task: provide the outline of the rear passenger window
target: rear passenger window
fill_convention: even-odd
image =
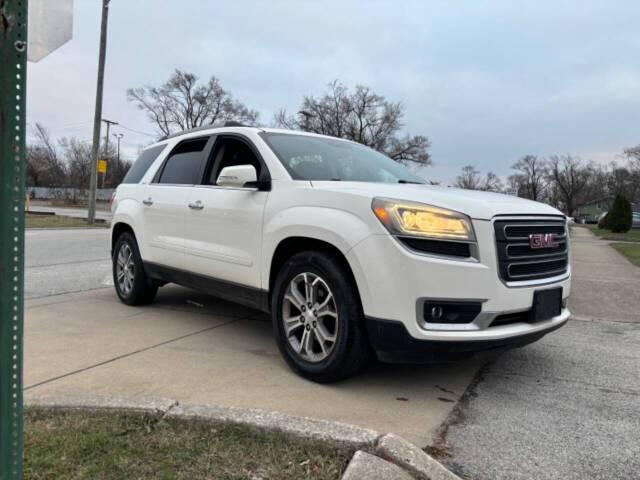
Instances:
[[[134,163],[122,181],[122,183],[129,184],[139,183],[140,181],[151,165],[165,148],[166,144],[165,144],[145,149]]]
[[[183,184],[192,185],[198,183],[200,179],[198,177],[201,171],[203,159],[203,151],[209,138],[199,138],[192,140],[188,140],[181,143],[174,149],[166,160],[158,179],[156,183],[165,184]]]

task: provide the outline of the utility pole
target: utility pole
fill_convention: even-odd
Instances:
[[[115,134],[114,132],[113,136],[117,138],[117,171],[120,172],[120,141],[123,136],[123,133],[119,133]]]
[[[118,125],[118,123],[113,121],[108,120],[103,118],[102,121],[105,122],[107,130],[106,129],[105,144],[105,158],[108,154],[109,134],[110,125]],[[106,170],[103,174],[102,181],[102,188],[104,188],[106,177]]]
[[[98,69],[96,96],[96,101],[94,117],[94,123],[93,140],[91,156],[91,170],[89,200],[88,215],[88,223],[93,224],[95,220],[96,199],[97,177],[97,164],[100,139],[100,131],[102,115],[102,106],[105,58],[106,54],[107,32],[108,11],[110,0],[103,0],[102,5],[102,14]]]
[[[310,112],[305,110],[302,110],[297,113],[304,117],[304,129],[305,131],[309,131],[310,123],[310,118],[314,117],[315,115],[314,114]]]

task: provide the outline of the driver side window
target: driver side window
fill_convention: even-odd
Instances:
[[[258,179],[260,178],[262,166],[260,162],[252,150],[244,141],[230,137],[222,137],[217,139],[211,156],[205,174],[203,184],[208,185],[215,185],[219,175],[223,168],[231,166],[244,165],[251,165],[255,167]]]

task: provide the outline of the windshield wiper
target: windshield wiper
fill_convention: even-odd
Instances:
[[[425,184],[422,182],[408,180],[400,179],[396,182],[398,183],[405,184]]]

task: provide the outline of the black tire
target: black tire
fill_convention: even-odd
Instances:
[[[126,304],[131,305],[144,305],[153,302],[158,288],[146,274],[137,244],[136,240],[133,234],[129,232],[123,232],[118,238],[115,245],[112,261],[112,269],[115,289],[121,301]],[[118,259],[121,252],[124,254],[128,250],[131,254],[131,259],[133,264],[132,280],[125,285],[122,285],[118,278]],[[130,288],[126,287],[130,284]]]
[[[275,281],[271,304],[273,328],[279,348],[286,361],[293,371],[310,380],[321,383],[334,382],[359,373],[366,367],[371,357],[371,350],[364,327],[364,317],[358,293],[351,274],[344,265],[342,259],[332,252],[312,251],[305,251],[292,256],[281,268]],[[301,325],[304,314],[288,300],[284,298],[293,281],[308,273],[313,278],[321,278],[334,299],[333,309],[337,316],[333,326],[335,340],[327,354],[320,345],[320,337],[315,334],[311,350],[322,348],[318,356],[328,355],[320,360],[310,361],[295,350],[290,340],[293,336],[286,336],[283,318],[283,303],[286,310],[300,311],[300,321],[289,331],[303,332],[309,329],[308,321]],[[317,310],[309,310],[306,315],[316,314]],[[297,316],[290,312],[288,319]],[[314,320],[312,329],[316,331],[316,324]],[[300,339],[299,346],[305,342]],[[305,283],[308,277],[304,276]],[[325,294],[325,298],[331,295]]]

